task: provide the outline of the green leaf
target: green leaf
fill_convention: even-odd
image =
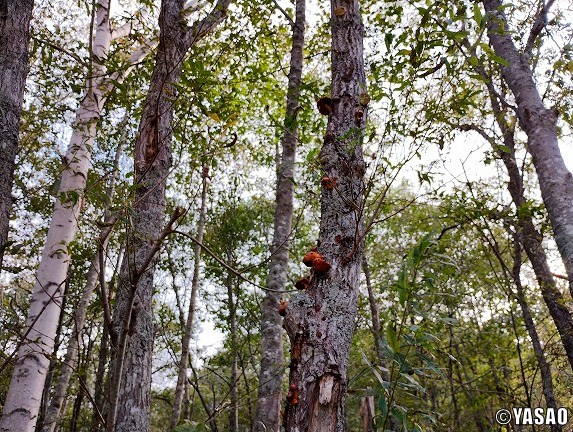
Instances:
[[[489,56],[489,57],[496,62],[504,66],[508,67],[510,64],[507,60],[494,54],[493,54]]]
[[[480,28],[482,28],[483,24],[483,16],[481,12],[480,7],[478,2],[474,2],[473,5],[473,11],[474,13],[473,18]]]
[[[382,392],[379,397],[378,400],[378,408],[380,412],[381,417],[384,418],[387,416],[388,412],[388,407],[385,394],[386,393]]]
[[[386,33],[384,38],[387,50],[390,50],[391,45],[393,41],[394,37],[392,33]]]

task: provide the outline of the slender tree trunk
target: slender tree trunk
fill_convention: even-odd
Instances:
[[[95,397],[95,405],[93,408],[91,432],[101,432],[103,429],[103,423],[102,419],[105,418],[106,406],[105,390],[106,386],[105,380],[106,374],[106,366],[108,361],[109,347],[109,335],[107,326],[104,326],[100,345],[98,360],[98,366],[95,379],[94,391]]]
[[[34,0],[21,0],[17,1],[1,0],[0,5],[0,271],[2,270],[3,258],[7,243],[10,215],[12,204],[12,190],[15,161],[18,150],[18,134],[26,79],[28,68],[29,29]],[[0,304],[2,304],[2,290],[0,286]]]
[[[99,254],[95,252],[82,294],[74,313],[74,330],[70,338],[58,380],[43,423],[42,432],[54,432],[56,427],[60,420],[63,403],[72,374],[76,367],[79,351],[79,346],[86,320],[88,308],[93,293],[99,280],[100,270]],[[113,200],[118,172],[119,161],[121,154],[121,144],[127,136],[122,131],[114,162],[114,171],[107,192],[107,202],[104,217],[103,227],[100,231],[99,238],[100,246],[105,252],[113,226],[114,218],[110,211]],[[121,123],[125,128],[125,122]]]
[[[96,16],[97,25],[93,46],[94,61],[93,66],[95,78],[90,80],[84,97],[77,112],[72,135],[66,156],[61,181],[49,230],[36,277],[36,282],[26,324],[27,330],[20,348],[0,424],[0,431],[32,431],[38,416],[43,386],[54,346],[54,337],[61,309],[62,292],[70,261],[68,247],[75,238],[83,193],[85,188],[90,157],[97,121],[105,99],[97,77],[104,77],[106,72],[103,62],[109,49],[110,38],[109,23],[109,0],[98,0]]]
[[[40,414],[36,426],[36,431],[41,430],[46,414],[48,407],[52,383],[57,365],[59,361],[56,355],[50,357],[50,363],[44,386],[42,397],[42,402],[40,408]],[[64,313],[60,313],[58,324],[54,341],[54,352],[57,352],[61,343],[61,335],[64,317]],[[69,278],[66,281],[66,286],[62,302],[62,310],[65,310],[67,304],[69,292]]]
[[[229,314],[230,335],[231,349],[231,378],[230,401],[229,424],[229,432],[239,432],[238,406],[239,402],[238,393],[238,372],[237,351],[238,347],[236,309],[234,294],[234,281],[233,275],[229,273],[226,281],[227,289],[227,298]],[[232,262],[232,257],[228,253],[227,262]]]
[[[366,256],[363,257],[362,267],[365,279],[367,289],[372,321],[372,329],[377,357],[379,361],[386,367],[386,360],[382,352],[382,337],[379,311],[373,288],[371,281],[371,273]],[[389,381],[390,377],[388,371],[383,371],[383,377],[385,381]]]
[[[556,411],[558,408],[554,393],[551,369],[546,359],[532,315],[526,300],[521,281],[521,246],[517,238],[514,241],[514,264],[512,270],[512,278],[516,287],[516,298],[521,309],[525,326],[531,340],[534,353],[540,369],[543,392],[546,402],[547,408],[551,408]],[[561,425],[557,424],[550,425],[551,432],[561,432],[563,429]]]
[[[286,309],[285,326],[291,342],[290,382],[286,408],[286,431],[346,432],[345,404],[350,343],[354,332],[363,249],[362,242],[362,218],[364,199],[364,175],[365,167],[362,151],[363,132],[366,121],[366,106],[368,102],[363,61],[363,31],[358,0],[331,0],[332,45],[331,49],[332,75],[331,97],[319,100],[320,111],[329,115],[328,126],[320,156],[320,160],[325,176],[322,181],[320,230],[317,250],[307,255],[305,261],[312,264],[311,276],[304,291],[294,296]]]
[[[556,242],[567,272],[570,290],[573,296],[573,207],[570,203],[573,199],[573,176],[564,163],[558,145],[556,124],[558,111],[546,108],[535,83],[529,61],[529,55],[518,51],[512,39],[512,34],[508,26],[501,0],[482,0],[483,5],[490,16],[488,23],[488,36],[495,53],[507,61],[510,66],[502,66],[502,76],[513,94],[518,108],[517,113],[520,125],[528,137],[528,149],[532,157],[538,178],[542,197],[550,218]],[[542,20],[547,14],[545,4],[538,18]],[[543,28],[542,24],[541,30],[533,29],[531,35],[533,39]]]
[[[282,153],[277,163],[276,200],[274,218],[274,228],[267,280],[267,287],[274,291],[267,291],[262,305],[261,334],[261,365],[259,375],[258,401],[255,422],[255,431],[260,432],[272,431],[278,432],[280,425],[281,388],[284,369],[281,317],[277,313],[280,292],[285,289],[288,269],[289,249],[293,211],[294,177],[295,158],[298,135],[297,115],[300,108],[299,101],[302,78],[304,38],[305,30],[305,0],[296,0],[296,19],[292,28],[293,32],[285,119],[284,124],[285,132],[282,139]]]
[[[192,336],[193,324],[195,313],[197,294],[200,287],[201,246],[203,240],[206,222],[206,216],[208,180],[208,167],[203,164],[201,200],[199,219],[197,230],[197,241],[194,252],[194,268],[188,314],[182,341],[182,347],[178,373],[178,379],[175,392],[170,424],[170,429],[173,429],[178,424],[181,413],[181,408],[187,381],[187,372],[190,352],[189,347],[190,341]]]
[[[553,274],[549,266],[547,256],[542,242],[543,238],[536,228],[531,216],[519,210],[526,204],[524,187],[521,173],[516,160],[516,147],[514,139],[514,129],[507,124],[503,112],[499,99],[491,84],[488,84],[488,92],[497,123],[502,133],[504,145],[507,149],[500,150],[492,143],[500,158],[504,164],[508,173],[509,179],[507,187],[518,214],[516,228],[517,236],[532,265],[545,303],[558,331],[570,365],[573,369],[573,318],[568,309],[564,298],[556,284]],[[470,127],[462,127],[462,129],[473,129]],[[473,128],[482,133],[481,129]]]
[[[135,181],[138,186],[135,192],[131,225],[133,230],[128,235],[126,251],[119,276],[118,291],[114,316],[116,343],[110,383],[110,402],[106,428],[106,432],[136,432],[148,430],[150,421],[151,366],[154,334],[152,318],[152,301],[154,268],[156,260],[157,227],[161,226],[165,210],[165,188],[172,161],[171,146],[173,107],[177,92],[176,86],[179,80],[183,61],[189,48],[214,28],[224,19],[230,0],[220,0],[207,17],[188,28],[185,23],[183,13],[185,0],[162,0],[159,20],[160,30],[158,51],[135,145]]]

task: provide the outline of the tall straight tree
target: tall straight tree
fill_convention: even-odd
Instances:
[[[187,318],[181,343],[181,352],[180,361],[178,369],[178,376],[171,415],[170,424],[170,429],[175,428],[179,422],[181,415],[182,405],[186,388],[187,388],[189,358],[190,352],[190,344],[193,328],[197,298],[201,282],[200,267],[201,269],[201,245],[203,240],[205,229],[207,213],[207,195],[209,172],[209,167],[203,164],[202,169],[202,176],[201,199],[196,239],[197,237],[197,243],[194,249],[194,255],[193,274],[190,299]]]
[[[554,0],[540,2],[539,9],[523,51],[519,51],[514,43],[501,0],[483,0],[482,2],[488,15],[488,36],[495,53],[506,61],[507,65],[502,67],[502,76],[515,98],[519,123],[527,135],[528,139],[527,145],[535,167],[543,200],[549,216],[558,248],[566,268],[571,293],[573,293],[573,175],[566,167],[558,145],[557,130],[557,110],[545,107],[536,84],[530,62],[536,40],[546,25],[548,12]]]
[[[0,153],[0,272],[2,267],[4,253],[7,243],[10,215],[12,204],[12,189],[15,160],[18,149],[18,134],[25,84],[28,68],[29,31],[34,1],[30,0],[11,1],[7,0],[0,0]]]
[[[154,41],[143,44],[132,53],[124,69],[108,74],[106,64],[112,40],[127,36],[133,23],[129,23],[113,30],[109,23],[110,0],[98,0],[95,4],[95,27],[92,40],[91,73],[86,79],[84,94],[77,110],[66,155],[53,214],[37,275],[36,282],[28,316],[26,333],[18,354],[18,358],[0,424],[0,431],[4,426],[11,430],[26,431],[33,427],[41,401],[37,393],[39,388],[43,386],[48,367],[47,356],[52,354],[55,334],[61,307],[61,296],[70,261],[68,246],[75,238],[82,198],[85,188],[89,164],[97,130],[97,124],[104,106],[114,84],[122,83],[134,66],[144,58],[156,44]],[[33,367],[38,362],[39,367]]]
[[[137,187],[135,193],[126,250],[119,277],[117,299],[114,314],[115,353],[110,384],[110,407],[107,420],[106,432],[148,431],[150,422],[151,374],[154,334],[152,315],[152,301],[155,254],[159,237],[157,227],[161,226],[165,211],[165,189],[172,162],[171,140],[172,136],[174,103],[177,96],[177,84],[180,79],[183,62],[188,51],[195,43],[215,28],[224,19],[231,0],[219,0],[210,13],[191,27],[187,26],[183,12],[186,0],[162,0],[159,21],[160,30],[158,50],[155,60],[155,64],[138,131],[134,154],[135,183]]]
[[[291,344],[290,382],[285,411],[286,431],[319,431],[342,432],[346,430],[345,405],[347,385],[347,373],[350,345],[355,326],[360,274],[363,252],[362,218],[364,202],[364,182],[365,164],[363,159],[362,144],[369,98],[366,89],[363,54],[363,29],[358,0],[331,0],[331,29],[332,33],[331,52],[332,71],[331,96],[320,99],[318,103],[320,112],[329,116],[327,129],[320,155],[320,162],[325,175],[322,180],[320,233],[316,251],[309,252],[303,261],[311,267],[311,275],[296,284],[305,290],[294,296],[286,309],[285,325]]]
[[[292,25],[292,43],[284,128],[284,134],[282,138],[282,152],[277,164],[276,201],[275,205],[273,238],[267,278],[267,286],[271,291],[267,291],[262,306],[261,335],[262,354],[259,378],[258,400],[255,423],[255,431],[278,431],[280,426],[280,411],[283,368],[282,319],[276,311],[281,291],[284,291],[287,278],[289,251],[289,241],[292,227],[295,159],[298,136],[297,114],[300,109],[299,102],[303,63],[303,54],[305,27],[305,0],[296,0],[295,21]]]
[[[54,346],[54,338],[59,319],[64,285],[70,261],[69,246],[76,234],[82,198],[85,188],[90,157],[95,135],[96,127],[105,99],[105,92],[102,80],[106,75],[105,58],[106,60],[111,40],[111,33],[109,25],[109,0],[98,0],[96,7],[96,28],[94,33],[93,50],[92,76],[87,80],[85,94],[77,111],[72,134],[65,158],[61,180],[51,221],[37,274],[36,281],[26,324],[27,329],[20,346],[0,425],[0,431],[33,431],[41,403],[41,395]]]

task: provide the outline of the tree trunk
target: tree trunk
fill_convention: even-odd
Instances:
[[[571,203],[573,196],[573,176],[564,163],[558,145],[556,124],[558,112],[545,107],[535,83],[529,63],[528,55],[519,52],[514,44],[500,0],[482,0],[485,10],[491,15],[488,21],[488,36],[495,53],[507,61],[510,66],[502,66],[502,76],[513,94],[518,108],[517,113],[520,125],[528,136],[528,149],[532,157],[538,178],[542,197],[550,218],[556,242],[567,272],[570,290],[573,295],[573,207]],[[542,11],[546,13],[545,6]]]
[[[320,111],[329,115],[328,127],[320,155],[320,160],[325,176],[322,181],[320,230],[317,251],[308,254],[305,260],[313,266],[310,277],[304,291],[294,296],[286,309],[285,326],[291,342],[290,382],[286,408],[286,431],[341,432],[346,430],[345,403],[349,351],[351,339],[354,332],[362,255],[362,221],[364,184],[363,179],[365,168],[362,152],[362,142],[368,99],[366,88],[363,57],[363,31],[358,0],[331,0],[331,15],[332,43],[331,51],[332,69],[332,97],[319,100]]]
[[[94,390],[95,398],[95,405],[93,408],[91,432],[103,432],[103,419],[105,418],[106,406],[106,399],[105,390],[107,386],[105,382],[106,373],[106,367],[108,359],[109,349],[109,338],[108,327],[104,326],[101,339],[98,360],[98,366],[95,378]]]
[[[542,241],[542,236],[535,227],[532,217],[525,212],[520,212],[526,201],[522,176],[516,160],[516,147],[514,139],[514,130],[506,122],[498,96],[492,85],[488,83],[488,92],[497,123],[503,137],[503,143],[506,149],[499,150],[492,141],[492,145],[504,164],[508,173],[509,179],[507,187],[517,211],[518,217],[516,228],[517,235],[532,265],[545,303],[558,331],[570,365],[573,369],[573,319],[568,309],[564,298],[556,284],[553,274],[549,266],[546,253]]]
[[[532,315],[526,300],[521,282],[521,246],[517,238],[514,240],[514,264],[512,270],[512,278],[516,287],[516,298],[521,309],[525,326],[531,340],[534,353],[540,369],[543,392],[546,402],[547,408],[551,408],[556,412],[558,408],[554,393],[551,369],[546,359]],[[560,432],[563,430],[561,425],[557,424],[550,425],[551,432]]]
[[[361,398],[360,409],[360,414],[363,432],[375,432],[374,425],[375,412],[374,405],[374,396],[367,396]]]
[[[227,277],[226,286],[227,284],[227,292],[229,316],[230,334],[231,358],[231,376],[229,424],[229,432],[239,432],[238,406],[239,402],[238,393],[238,372],[237,351],[238,347],[237,336],[237,327],[236,306],[234,296],[234,280],[233,276],[230,272]],[[227,262],[232,263],[232,257],[228,253]]]
[[[50,357],[50,363],[45,381],[40,408],[40,414],[36,423],[35,431],[40,431],[44,423],[47,411],[54,376],[57,364],[60,362],[56,355]],[[54,352],[57,353],[59,349],[61,341],[64,313],[60,313],[60,315],[54,339]],[[69,279],[67,279],[62,304],[62,311],[65,311],[69,295]]]
[[[1,0],[0,5],[0,271],[2,270],[3,258],[7,243],[10,215],[12,204],[12,190],[15,161],[18,150],[18,135],[28,64],[29,30],[34,0],[21,0],[17,1]],[[0,286],[0,304],[2,304],[2,290]]]
[[[363,257],[362,268],[367,289],[372,322],[372,331],[374,339],[375,350],[379,361],[383,367],[382,376],[385,381],[389,381],[390,378],[385,358],[382,351],[382,334],[378,307],[371,281],[371,273],[366,256]]]
[[[200,284],[201,244],[202,244],[205,230],[206,218],[208,167],[203,164],[201,202],[199,220],[197,230],[197,241],[194,252],[194,269],[188,314],[184,334],[182,340],[182,348],[178,372],[178,376],[170,422],[170,430],[176,427],[180,419],[182,402],[183,401],[187,380],[187,373],[189,358],[189,346],[192,334],[195,312],[197,295]]]
[[[290,238],[292,226],[295,158],[298,133],[297,115],[300,108],[299,101],[302,78],[304,38],[305,28],[305,12],[306,0],[296,0],[296,20],[292,28],[293,32],[286,109],[284,125],[285,131],[282,140],[282,153],[277,168],[276,199],[274,218],[274,228],[266,287],[274,291],[267,291],[262,305],[261,332],[261,365],[259,375],[258,401],[255,422],[255,432],[279,431],[282,377],[284,369],[281,318],[277,312],[280,294],[285,288],[287,278]]]
[[[56,427],[60,420],[63,403],[73,371],[75,370],[78,358],[80,341],[86,321],[87,313],[93,292],[99,280],[100,270],[99,253],[95,252],[93,257],[82,294],[74,313],[74,329],[70,338],[58,380],[43,423],[42,432],[54,432]],[[114,171],[107,192],[107,201],[102,228],[99,235],[100,248],[106,251],[109,236],[113,227],[114,219],[110,211],[113,199],[118,172],[119,161],[121,154],[121,144],[127,139],[123,128],[114,161]],[[121,125],[125,128],[125,122],[128,118],[127,114]]]
[[[93,62],[94,79],[90,80],[84,97],[77,112],[72,135],[66,156],[52,219],[36,277],[36,282],[26,324],[27,330],[20,348],[0,424],[0,431],[32,431],[38,416],[42,391],[49,363],[48,359],[53,353],[55,333],[61,309],[62,292],[70,261],[68,247],[75,237],[84,190],[97,121],[105,99],[98,78],[105,76],[106,71],[103,63],[109,49],[110,37],[108,14],[109,0],[98,0],[96,16],[97,25],[93,46]]]
[[[114,314],[114,326],[116,338],[115,355],[111,369],[113,374],[110,383],[110,404],[107,420],[106,431],[127,432],[148,430],[150,421],[151,372],[154,331],[152,319],[152,301],[154,266],[156,259],[157,226],[161,226],[165,210],[165,188],[172,161],[171,146],[173,106],[177,93],[176,85],[180,78],[182,63],[189,48],[214,28],[224,19],[230,0],[220,0],[208,16],[188,29],[182,13],[185,0],[163,0],[159,19],[160,31],[158,51],[147,97],[144,106],[134,151],[135,181],[138,186],[135,192],[131,225],[133,231],[128,233],[127,246],[119,277],[117,298]]]

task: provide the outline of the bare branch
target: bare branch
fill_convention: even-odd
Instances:
[[[33,41],[41,45],[45,45],[50,47],[62,53],[67,55],[75,60],[84,67],[88,67],[88,62],[82,58],[78,55],[64,48],[49,41],[42,39],[32,35],[31,38]]]
[[[281,290],[276,290],[265,287],[258,284],[248,279],[244,276],[237,270],[228,264],[224,261],[216,254],[205,245],[190,234],[180,231],[175,230],[173,233],[181,235],[189,239],[202,248],[203,250],[220,264],[227,270],[235,275],[242,280],[252,285],[265,291],[275,292],[282,293],[291,292],[295,292],[296,290],[285,291]]]
[[[527,56],[531,57],[533,47],[537,38],[542,31],[546,27],[548,20],[547,15],[549,10],[554,3],[554,0],[549,0],[546,2],[543,0],[541,2],[540,8],[537,14],[534,22],[530,31],[524,51]]]
[[[281,7],[277,0],[272,0],[276,7],[286,18],[288,20],[291,27],[291,28],[295,26],[295,23],[292,18],[286,11],[285,9]]]

